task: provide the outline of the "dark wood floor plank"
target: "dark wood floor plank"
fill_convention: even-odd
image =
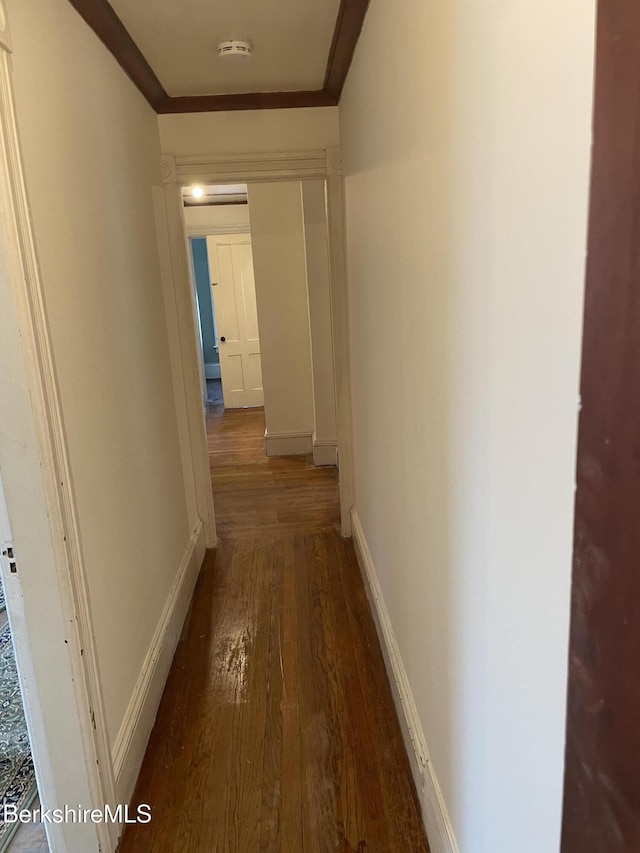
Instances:
[[[357,752],[357,744],[350,718],[350,704],[358,699],[348,694],[345,681],[351,636],[347,637],[336,620],[335,601],[342,593],[340,585],[333,582],[333,573],[328,566],[335,556],[330,541],[324,536],[305,537],[306,555],[305,564],[309,566],[310,578],[314,580],[320,608],[318,629],[323,632],[324,648],[317,651],[322,655],[331,686],[328,696],[331,700],[330,708],[334,730],[334,752],[336,764],[336,800],[335,807],[340,834],[340,846],[346,850],[357,850],[365,843],[364,820],[361,807],[364,789],[358,785],[358,762],[362,757]],[[343,639],[348,645],[342,646]]]
[[[266,710],[263,751],[262,786],[262,804],[260,822],[260,851],[280,851],[282,847],[281,826],[282,822],[283,740],[282,714],[283,694],[283,675],[282,664],[284,653],[284,588],[282,543],[277,543],[274,547],[273,558],[273,569],[270,574],[269,646],[267,663]]]
[[[214,408],[207,419],[216,514],[221,541],[216,551],[207,555],[173,663],[134,796],[134,803],[150,803],[154,809],[151,825],[128,826],[119,853],[317,853],[367,851],[374,853],[429,853],[416,796],[375,629],[351,543],[339,538],[339,505],[335,470],[314,468],[310,457],[266,459],[263,445],[264,417],[261,410],[224,412]]]
[[[308,570],[308,554],[305,538],[296,538],[296,563],[305,569],[296,573],[298,656],[305,664],[301,679],[301,733],[304,774],[303,785],[303,850],[315,853],[341,849],[344,836],[340,826],[337,805],[338,764],[341,745],[338,738],[339,726],[335,711],[335,682],[332,676],[333,661],[327,648],[322,611],[322,589],[313,572]]]
[[[297,568],[295,557],[294,539],[287,538],[284,543],[283,584],[284,599],[283,614],[283,657],[282,661],[283,685],[282,714],[283,749],[283,770],[282,841],[282,853],[295,853],[303,849],[301,724],[299,699],[302,661],[297,653],[298,639],[296,582]]]
[[[334,537],[325,537],[324,544],[327,549],[326,566],[330,592],[328,603],[331,608],[338,646],[342,652],[340,670],[344,693],[348,700],[345,710],[343,724],[348,731],[353,753],[353,764],[356,776],[355,785],[359,798],[364,804],[358,814],[359,821],[358,836],[363,839],[374,837],[384,840],[384,849],[390,851],[395,849],[393,839],[388,837],[389,827],[385,819],[382,791],[383,787],[377,757],[381,745],[375,741],[376,726],[371,725],[372,712],[369,692],[363,689],[360,672],[363,645],[360,633],[354,634],[345,595],[341,566],[343,552]]]

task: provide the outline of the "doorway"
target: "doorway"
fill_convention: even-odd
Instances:
[[[337,469],[337,388],[335,374],[329,236],[325,181],[317,180],[261,181],[232,185],[196,183],[181,186],[180,197],[184,228],[189,242],[193,280],[193,298],[199,344],[209,464],[215,469],[220,441],[231,423],[230,410],[254,409],[251,441],[258,443],[263,459],[298,456],[313,466]],[[211,394],[216,381],[221,382],[223,404]],[[237,424],[249,423],[242,414]]]
[[[222,404],[226,409],[262,407],[264,402],[255,282],[248,208],[247,185],[225,185],[196,186],[183,189],[184,218],[189,239],[192,271],[197,310],[205,407]]]
[[[306,184],[316,186],[318,219],[316,231],[324,245],[317,255],[322,273],[317,278],[325,289],[328,315],[324,326],[330,337],[330,345],[315,347],[315,353],[324,353],[330,364],[325,374],[333,383],[332,404],[335,408],[335,438],[316,440],[314,416],[303,427],[284,429],[282,424],[267,425],[265,439],[269,455],[312,452],[315,465],[332,465],[338,469],[342,536],[350,537],[353,481],[344,224],[344,191],[339,148],[321,150],[305,150],[265,156],[258,154],[184,156],[165,152],[162,158],[164,189],[156,211],[167,286],[168,313],[175,356],[176,393],[183,402],[183,427],[185,458],[190,458],[194,489],[193,497],[201,517],[206,520],[207,542],[215,544],[214,510],[209,477],[205,477],[209,453],[201,399],[204,380],[198,352],[196,302],[193,286],[183,287],[190,265],[188,236],[206,236],[206,232],[195,233],[186,221],[184,199],[194,188],[243,182],[247,186],[251,213],[251,238],[257,285],[256,289],[266,416],[269,421],[271,389],[276,388],[286,402],[295,399],[290,387],[306,372],[305,360],[286,354],[292,343],[288,318],[291,308],[299,308],[295,300],[287,300],[280,275],[272,276],[269,284],[281,301],[265,313],[260,306],[271,303],[261,297],[263,277],[257,272],[256,255],[264,256],[266,238],[271,245],[273,236],[280,236],[282,250],[272,254],[288,263],[293,256],[305,258],[306,246],[292,254],[285,245],[291,230],[283,227],[283,212],[293,198],[303,220],[300,197]],[[281,359],[272,362],[265,345],[265,318],[277,337],[273,350]],[[269,211],[257,233],[254,221],[256,195],[262,199],[262,213]],[[277,185],[289,186],[287,205],[273,202]],[[304,293],[307,336],[309,332],[308,294]],[[298,324],[294,327],[301,333],[305,324]]]

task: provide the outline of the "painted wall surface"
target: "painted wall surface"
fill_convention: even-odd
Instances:
[[[195,283],[198,299],[198,307],[204,359],[205,364],[219,364],[219,355],[216,349],[216,342],[210,277],[206,238],[202,237],[190,239]]]
[[[184,215],[188,233],[196,233],[200,235],[216,233],[222,228],[246,226],[249,230],[249,209],[247,204],[230,204],[228,205],[192,205],[184,208]]]
[[[303,181],[302,188],[305,248],[312,352],[315,427],[313,440],[337,442],[337,435],[333,351],[327,222],[325,207],[325,181]]]
[[[298,433],[312,434],[314,422],[310,335],[306,277],[302,203],[300,182],[275,182],[264,184],[251,184],[248,190],[264,391],[267,434]]]
[[[190,536],[183,481],[152,202],[152,184],[162,185],[159,169],[160,150],[156,116],[112,57],[66,0],[9,0],[9,14],[13,33],[16,100],[29,194],[63,407],[110,738],[116,737]]]
[[[585,259],[594,41],[594,0],[534,3],[458,0],[410,0],[403,4],[372,0],[339,110],[346,171],[356,506],[369,545],[460,850],[469,853],[553,853],[559,849],[562,788],[577,407]]]
[[[158,119],[163,152],[178,155],[279,152],[321,149],[339,144],[338,107],[199,113],[175,115],[160,115]]]

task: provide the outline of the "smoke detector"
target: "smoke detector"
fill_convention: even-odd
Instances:
[[[230,40],[219,43],[217,49],[218,55],[221,57],[233,56],[250,57],[252,53],[252,48],[250,43],[244,41],[234,40]]]

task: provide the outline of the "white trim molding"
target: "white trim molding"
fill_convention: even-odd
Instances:
[[[265,430],[265,452],[268,457],[299,455],[312,453],[313,447],[312,433],[300,432],[292,432],[270,433]]]
[[[307,151],[260,154],[232,154],[220,156],[203,155],[199,156],[176,156],[166,153],[162,158],[162,172],[164,181],[188,186],[192,184],[235,183],[282,180],[302,180],[312,178],[323,178],[330,174],[339,174],[339,168],[329,164],[341,164],[340,158],[336,155],[337,149],[328,149],[331,153],[329,158],[325,149]]]
[[[21,154],[9,54],[11,46],[6,10],[0,0],[0,245],[0,312],[3,322],[3,347],[13,341],[10,353],[4,351],[0,360],[0,385],[3,389],[3,429],[0,438],[0,461],[12,529],[21,559],[7,591],[16,657],[43,807],[49,808],[78,799],[64,800],[71,790],[84,798],[85,808],[102,808],[106,802],[115,806],[115,788],[78,517],[43,288],[32,226]],[[52,853],[113,851],[117,841],[117,826],[106,824],[84,829],[67,825],[48,825],[47,834]],[[44,588],[50,592],[46,613],[41,612],[40,597]],[[52,691],[48,676],[52,670],[58,673],[57,689]]]
[[[347,286],[344,182],[339,172],[342,162],[336,149],[331,149],[332,168],[326,180],[326,207],[329,249],[329,264],[334,372],[336,395],[336,409],[338,452],[340,471],[339,485],[340,491],[341,531],[344,537],[351,537],[351,511],[354,504],[353,448],[349,354],[349,316]]]
[[[146,656],[113,749],[113,761],[117,801],[124,804],[130,801],[154,723],[169,671],[188,611],[197,579],[205,556],[204,529],[200,520],[193,531],[183,557]]]
[[[320,440],[313,438],[313,454],[314,464],[316,467],[331,466],[337,466],[337,440]]]
[[[166,271],[167,287],[174,299],[169,299],[171,320],[170,338],[172,369],[176,374],[177,400],[180,396],[185,401],[176,405],[179,419],[182,411],[186,412],[186,433],[184,445],[190,459],[191,471],[185,471],[185,487],[193,492],[197,509],[197,516],[203,520],[206,546],[212,549],[216,544],[215,517],[209,465],[208,448],[202,396],[204,385],[201,344],[199,338],[196,293],[192,283],[191,262],[183,211],[181,191],[178,184],[164,181],[164,220],[160,224],[159,239],[164,248],[160,255],[166,255]],[[165,172],[166,158],[163,158],[163,175]],[[157,218],[162,218],[158,209]]]
[[[459,853],[452,827],[428,750],[426,740],[404,664],[397,643],[395,634],[382,592],[377,574],[361,523],[355,509],[351,512],[354,545],[381,646],[399,720],[423,814],[423,818],[432,853]]]
[[[326,160],[326,172],[327,176],[338,176],[342,175],[343,163],[341,149],[335,146],[327,148],[325,152]]]

